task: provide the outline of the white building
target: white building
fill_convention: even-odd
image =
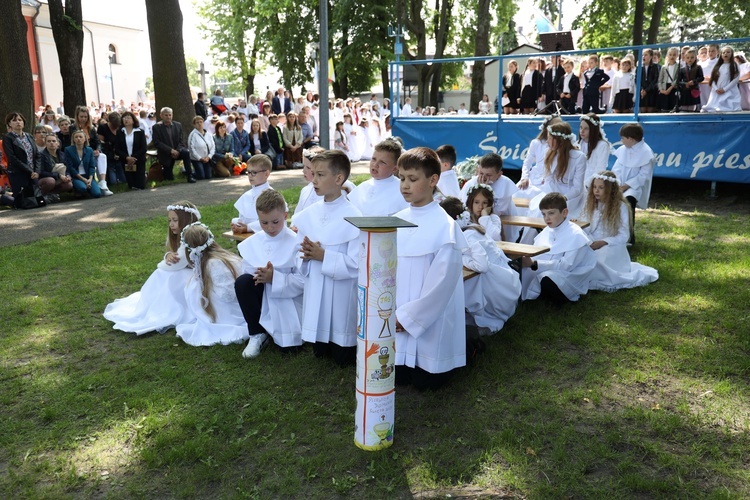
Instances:
[[[109,103],[123,99],[126,105],[141,100],[138,92],[143,90],[146,78],[152,74],[148,33],[144,27],[146,18],[145,5],[141,2],[129,2],[109,0],[82,0],[84,43],[82,64],[85,86],[86,102]],[[47,0],[22,0],[24,14],[27,18],[32,15],[35,47],[29,47],[32,59],[38,61],[38,79],[41,89],[41,102],[36,105],[51,104],[54,110],[63,98],[63,90],[58,57],[51,27]]]

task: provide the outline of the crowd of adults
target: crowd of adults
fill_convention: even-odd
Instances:
[[[263,100],[254,95],[230,107],[218,88],[208,100],[201,92],[195,102],[195,115],[186,141],[183,134],[183,125],[173,119],[173,110],[167,107],[158,110],[142,103],[94,104],[78,106],[69,117],[62,104],[55,110],[49,105],[40,108],[31,119],[34,123],[33,134],[25,133],[28,118],[17,112],[5,116],[6,131],[0,151],[0,203],[18,208],[34,208],[59,201],[62,193],[71,192],[77,197],[98,197],[111,195],[110,186],[123,183],[133,190],[146,189],[147,150],[155,150],[158,168],[148,174],[167,180],[174,180],[175,164],[179,159],[188,184],[214,177],[227,177],[243,169],[243,163],[254,155],[263,154],[271,159],[275,169],[302,168],[302,151],[319,144],[320,113],[318,95],[310,92],[295,99],[289,91],[279,87],[276,93],[268,92]],[[387,100],[381,104],[373,95],[369,102],[361,102],[359,98],[331,101],[329,113],[331,147],[335,147],[333,137],[338,123],[346,124],[347,137],[343,140],[351,160],[369,160],[374,145],[390,133]]]

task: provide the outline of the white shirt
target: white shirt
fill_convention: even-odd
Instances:
[[[387,177],[389,178],[378,180],[370,179],[362,183],[351,192],[348,197],[352,204],[358,208],[364,216],[389,216],[409,206],[401,194],[400,189],[400,180],[394,176]]]

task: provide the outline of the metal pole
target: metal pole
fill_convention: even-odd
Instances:
[[[558,31],[562,31],[562,13],[563,1],[559,0],[558,5]]]
[[[320,22],[319,83],[319,136],[319,143],[322,148],[326,149],[330,149],[329,134],[329,119],[328,60],[329,56],[328,37],[328,0],[320,0],[319,13]]]

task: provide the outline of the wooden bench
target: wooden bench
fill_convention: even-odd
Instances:
[[[529,206],[531,199],[527,198],[512,198],[514,205],[519,208],[529,208]]]
[[[545,229],[547,226],[542,218],[521,216],[512,216],[506,215],[500,217],[501,221],[503,225],[529,227],[539,229]],[[571,220],[576,224],[583,229],[589,226],[590,222],[579,220]]]

